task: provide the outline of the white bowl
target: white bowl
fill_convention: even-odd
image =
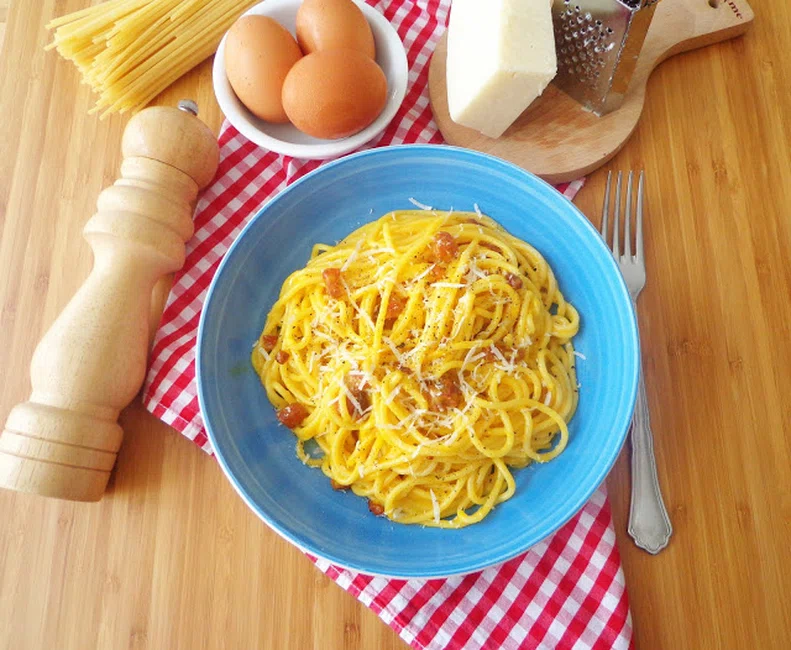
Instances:
[[[361,146],[381,133],[395,115],[405,95],[408,77],[408,64],[403,44],[394,28],[385,17],[368,5],[354,0],[363,12],[372,30],[375,41],[377,63],[385,73],[388,89],[388,98],[384,109],[374,122],[360,132],[349,137],[335,140],[318,139],[303,133],[291,124],[272,124],[258,118],[248,111],[235,94],[228,80],[225,70],[225,46],[227,35],[223,37],[216,54],[213,66],[213,85],[216,98],[222,111],[228,120],[236,129],[250,140],[267,149],[282,154],[304,159],[327,159],[345,154]],[[295,35],[296,14],[302,0],[266,0],[248,10],[244,15],[264,15],[273,18]]]

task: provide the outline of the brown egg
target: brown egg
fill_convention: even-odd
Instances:
[[[372,59],[358,51],[345,49],[314,52],[304,57],[291,69],[284,83],[282,99],[285,110],[292,123],[303,132],[315,137],[325,139],[334,139],[346,137],[362,130],[376,119],[386,104],[387,94],[387,82],[384,73]]]
[[[242,17],[234,23],[228,33],[225,48],[225,69],[230,84],[239,99],[251,113],[264,120],[277,123],[287,122],[288,118],[282,104],[282,87],[288,72],[303,55],[294,37],[274,19],[264,16],[253,15]]]
[[[375,58],[375,45],[372,31],[361,9],[351,0],[304,0],[297,12],[296,21],[296,33],[299,44],[305,54],[324,50],[344,48],[358,50],[373,59]]]

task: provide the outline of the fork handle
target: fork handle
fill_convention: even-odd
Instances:
[[[656,554],[666,547],[672,534],[672,526],[660,490],[654,452],[650,418],[642,367],[640,368],[638,382],[638,392],[632,426],[631,438],[632,442],[632,490],[628,532],[635,542],[637,546],[652,554]]]

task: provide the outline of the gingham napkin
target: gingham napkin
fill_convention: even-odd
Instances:
[[[632,647],[632,628],[624,580],[606,493],[602,487],[575,517],[556,534],[511,561],[475,574],[440,580],[388,580],[347,571],[318,558],[310,558],[327,575],[369,607],[415,648],[435,650],[466,648],[540,648],[623,649]],[[220,134],[220,166],[213,184],[201,195],[195,218],[196,233],[188,244],[186,264],[175,281],[155,341],[144,393],[144,404],[154,414],[211,453],[199,410],[195,377],[195,346],[200,313],[208,286],[224,254],[250,217],[273,195],[322,163],[279,156],[250,143],[226,122]],[[429,107],[427,88],[428,61],[447,23],[450,0],[366,0],[394,24],[405,44],[410,68],[408,91],[400,110],[385,132],[368,146],[405,143],[442,143]],[[571,200],[583,183],[579,181],[558,187]]]

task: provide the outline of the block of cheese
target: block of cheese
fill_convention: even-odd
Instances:
[[[457,123],[475,129],[492,138],[498,138],[543,91],[556,74],[557,66],[550,0],[453,0],[448,29],[447,56],[447,91],[450,117]]]

